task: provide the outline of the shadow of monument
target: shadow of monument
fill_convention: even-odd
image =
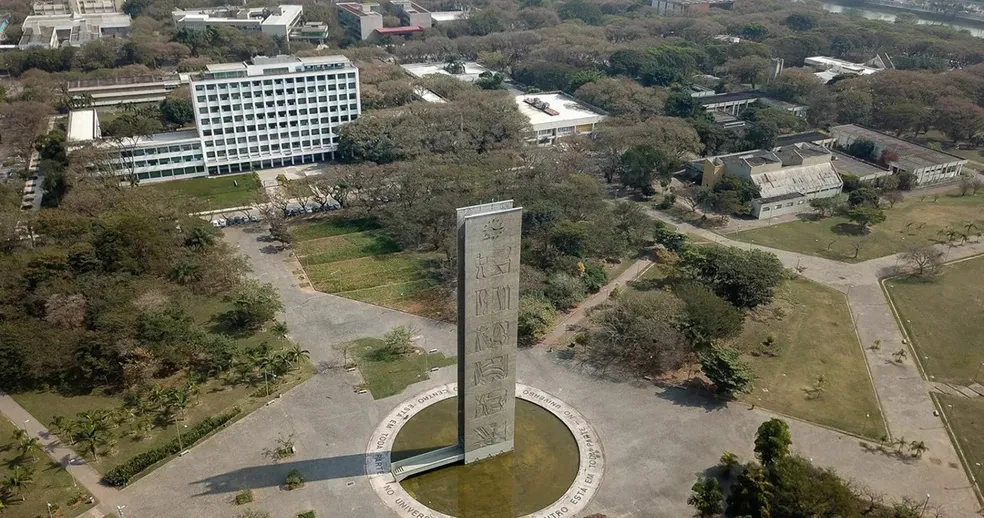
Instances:
[[[229,472],[215,475],[189,483],[204,486],[195,496],[215,494],[233,493],[248,489],[256,489],[282,486],[288,473],[295,469],[301,473],[306,483],[344,478],[365,476],[367,455],[363,453],[324,458],[281,462],[242,468]],[[413,455],[423,453],[430,450],[401,451],[401,455]]]

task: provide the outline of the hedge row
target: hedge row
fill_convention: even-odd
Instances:
[[[103,478],[105,483],[117,487],[125,487],[131,479],[152,465],[172,455],[180,453],[182,444],[189,447],[199,440],[228,422],[242,411],[237,407],[226,413],[205,419],[193,428],[182,434],[180,443],[176,438],[162,446],[135,456],[126,462],[110,470]]]

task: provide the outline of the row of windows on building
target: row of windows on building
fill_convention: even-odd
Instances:
[[[236,104],[228,104],[221,106],[211,108],[221,108],[221,111],[235,111],[277,107],[296,106],[299,104],[313,104],[317,102],[336,102],[340,100],[355,100],[359,98],[355,92],[347,94],[300,98],[296,99],[276,100],[270,100],[263,102]],[[206,113],[204,106],[199,109],[199,113]],[[203,99],[199,98],[199,102],[205,102]],[[216,112],[220,110],[214,109],[210,111]],[[215,102],[211,98],[209,101]]]
[[[242,136],[231,138],[211,140],[205,141],[205,146],[211,148],[221,146],[228,146],[240,144],[263,142],[281,140],[288,140],[303,137],[323,135],[330,136],[334,136],[330,129],[320,130],[316,128],[309,130],[299,130],[295,131],[270,134],[262,134],[258,135]]]
[[[270,129],[291,127],[296,125],[286,122],[275,123],[240,126],[236,126],[229,128],[201,129],[202,136],[208,136],[259,131],[266,131]],[[335,116],[330,117],[331,122],[347,122],[358,118],[358,114],[352,114],[351,116],[347,115]],[[317,122],[312,123],[317,125]]]
[[[200,147],[198,144],[192,143],[187,143],[185,144],[146,148],[141,148],[132,150],[124,150],[120,153],[124,158],[128,158],[132,156],[138,156],[173,153],[178,153],[184,151],[191,151]]]
[[[251,114],[208,118],[201,118],[200,122],[202,126],[242,123],[259,119],[267,119],[267,114],[260,114],[255,115]],[[314,118],[308,119],[294,119],[279,121],[279,126],[284,127],[300,125],[303,126],[319,124],[319,118]],[[271,113],[269,118],[278,118],[295,117],[299,116],[296,111]],[[320,117],[320,124],[338,123],[340,120],[338,116]],[[269,124],[270,127],[278,127],[278,122],[274,121]],[[264,129],[267,125],[262,123],[258,125]],[[347,121],[349,116],[345,116]],[[332,109],[331,112],[337,111]],[[333,106],[331,108],[337,108]]]
[[[236,149],[221,149],[207,152],[206,156],[210,159],[242,156],[247,157],[261,153],[279,153],[286,152],[292,149],[309,148],[323,146],[331,146],[337,144],[337,137],[321,139],[312,139],[308,140],[266,144],[262,145],[245,147]]]
[[[296,96],[320,93],[326,93],[330,91],[345,90],[349,89],[354,90],[357,84],[353,83],[346,83],[319,85],[307,87],[291,88],[279,88],[253,92],[249,91],[239,92],[233,92],[226,94],[218,94],[196,95],[197,101],[201,103],[246,99],[259,98],[263,97],[268,98],[278,96],[282,97],[291,96]]]
[[[346,74],[332,75],[310,75],[303,77],[290,77],[273,79],[257,80],[246,80],[239,82],[232,82],[199,84],[195,85],[196,92],[225,90],[240,88],[238,89],[243,89],[285,84],[286,85],[295,85],[303,83],[310,83],[341,80],[348,79],[355,79],[355,72],[350,72]],[[354,83],[349,83],[350,87],[354,88]]]
[[[246,103],[242,104],[202,107],[199,108],[199,114],[203,114],[225,112],[240,112],[244,110],[263,109],[263,103]],[[298,99],[298,104],[302,105],[309,104],[315,104],[319,102],[324,103],[328,102],[326,97],[318,98]],[[279,103],[276,105],[282,107],[291,106],[296,106],[292,101],[285,104]],[[349,104],[349,109],[353,110],[357,109],[357,104]],[[345,105],[341,105],[341,109],[345,110]],[[331,111],[337,111],[333,105]],[[322,112],[328,111],[322,107]],[[358,97],[351,97],[352,101]],[[285,112],[278,112],[282,114]],[[273,106],[267,106],[272,108]]]
[[[165,177],[180,176],[204,173],[206,168],[202,165],[179,168],[173,168],[168,170],[144,172],[137,173],[138,180],[144,180],[155,179]]]

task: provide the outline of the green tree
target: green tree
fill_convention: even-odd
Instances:
[[[764,466],[769,467],[789,454],[789,448],[792,443],[791,437],[787,423],[780,419],[773,418],[762,423],[759,427],[756,434],[754,451]]]
[[[749,392],[754,380],[754,376],[749,366],[740,357],[740,353],[734,348],[723,346],[713,346],[708,350],[702,352],[699,357],[700,362],[703,373],[715,384],[718,393],[727,396],[732,397],[738,394]]]
[[[539,297],[523,296],[520,300],[517,325],[518,333],[518,345],[528,347],[537,343],[551,327],[556,316],[556,311],[550,302]]]
[[[277,313],[283,310],[283,304],[277,292],[271,284],[262,284],[249,278],[243,282],[235,292],[233,299],[233,309],[227,314],[230,323],[242,330],[255,330],[260,328],[267,322],[273,319]]]
[[[874,142],[868,139],[861,138],[854,141],[848,146],[847,151],[850,155],[862,160],[871,161],[875,158],[874,153],[876,146]]]
[[[732,247],[707,247],[684,255],[683,264],[694,278],[709,288],[721,297],[739,308],[751,308],[771,301],[777,288],[786,277],[786,272],[782,264],[774,254],[758,250],[743,250]]]
[[[164,121],[169,124],[175,126],[182,126],[195,122],[194,107],[189,93],[186,89],[182,89],[166,97],[160,104],[160,112]]]
[[[390,354],[397,356],[402,356],[407,354],[411,351],[416,330],[410,326],[406,325],[402,325],[394,328],[389,331],[384,335],[383,340]]]
[[[773,494],[773,487],[768,478],[767,472],[759,465],[752,463],[748,463],[731,486],[731,492],[727,499],[726,516],[730,518],[770,518],[770,504]]]
[[[709,477],[701,477],[692,487],[692,492],[687,501],[688,505],[693,506],[696,510],[698,516],[703,518],[715,516],[719,514],[723,511],[723,506],[724,496],[719,483],[716,479]]]
[[[848,219],[859,226],[861,232],[866,232],[869,226],[881,223],[886,220],[886,214],[880,209],[869,207],[858,207],[848,211]]]
[[[677,295],[684,303],[686,314],[686,329],[696,344],[706,344],[716,340],[737,336],[742,331],[744,316],[739,310],[704,286],[694,283],[685,283],[676,287],[675,291]]]
[[[671,173],[678,165],[678,161],[669,156],[665,152],[650,145],[638,145],[625,152],[621,158],[620,179],[622,183],[628,187],[639,189],[644,193],[652,191],[652,182],[658,178],[661,184],[668,185]]]
[[[706,110],[697,98],[692,97],[689,92],[682,90],[675,90],[669,94],[664,107],[665,114],[672,117],[678,117],[686,119],[698,119],[706,117]]]
[[[26,487],[35,482],[33,470],[19,466],[15,466],[8,476],[3,481],[3,487],[7,490],[21,496],[22,500],[25,500],[23,492]]]

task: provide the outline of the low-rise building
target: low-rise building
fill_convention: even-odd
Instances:
[[[446,63],[418,63],[402,64],[401,67],[409,74],[414,77],[419,78],[434,74],[446,75],[454,78],[462,82],[473,83],[479,79],[483,73],[490,72],[490,70],[476,62],[465,61],[458,63],[461,67],[458,73],[452,73],[448,71],[449,65]]]
[[[34,47],[55,48],[62,46],[79,46],[103,37],[125,37],[129,35],[131,20],[128,15],[117,13],[103,13],[99,14],[78,14],[34,15],[26,17],[22,25],[22,36],[17,47],[23,50]]]
[[[548,93],[527,94],[516,96],[516,102],[520,112],[528,119],[534,135],[530,140],[534,140],[541,145],[549,145],[553,143],[559,138],[576,135],[591,134],[595,128],[606,116],[604,112],[580,102],[568,95],[561,92],[551,92]]]
[[[856,63],[836,58],[821,56],[814,56],[805,58],[804,62],[806,66],[817,71],[813,74],[825,83],[840,75],[859,76],[870,75],[891,68],[895,68],[888,54],[880,54],[865,63]]]
[[[280,37],[288,37],[300,21],[303,10],[302,5],[281,5],[274,8],[240,8],[228,6],[220,8],[207,8],[188,10],[179,9],[172,12],[172,18],[175,24],[179,29],[202,30],[208,27],[230,27],[243,31],[252,31]]]
[[[702,173],[701,185],[713,188],[724,175],[737,176],[750,181],[759,189],[760,197],[752,200],[752,215],[759,219],[797,213],[809,210],[807,205],[810,199],[836,196],[842,191],[843,183],[832,162],[832,154],[825,148],[807,143],[798,143],[778,151],[758,150],[706,158],[690,166],[699,168]]]
[[[74,99],[86,101],[80,104],[95,107],[108,107],[123,104],[158,103],[163,100],[172,92],[182,86],[190,83],[190,74],[158,74],[115,78],[72,81],[67,84],[67,91]]]
[[[700,95],[694,96],[707,111],[718,111],[737,116],[752,104],[759,102],[767,106],[784,109],[800,116],[805,116],[808,107],[769,98],[763,92],[756,90],[707,95]]]
[[[890,155],[884,163],[892,173],[906,172],[914,174],[918,185],[922,186],[936,184],[954,180],[959,177],[967,160],[958,156],[939,151],[874,130],[853,124],[832,127],[830,131],[838,147],[845,149],[858,140],[867,140],[874,144],[873,157],[882,157],[884,151],[889,151]]]
[[[122,0],[40,0],[32,3],[32,10],[34,15],[85,14],[92,14],[115,13],[121,11],[123,2]]]
[[[805,132],[781,136],[776,139],[776,149],[778,149],[800,143],[808,143],[824,147],[829,149],[833,145],[835,141],[834,137],[821,131],[814,130]]]
[[[840,175],[851,175],[863,182],[872,182],[880,178],[891,175],[892,171],[869,162],[859,160],[851,156],[832,149],[833,161],[834,165]]]
[[[652,0],[652,5],[660,15],[665,15],[703,13],[709,12],[711,7],[729,9],[733,6],[734,0]]]
[[[432,26],[433,21],[430,12],[419,5],[409,0],[393,0],[389,4],[395,8],[400,18],[401,26],[397,27],[384,27],[383,13],[379,4],[374,2],[341,2],[336,4],[339,24],[355,39],[364,40],[387,35],[406,35],[422,31]]]

